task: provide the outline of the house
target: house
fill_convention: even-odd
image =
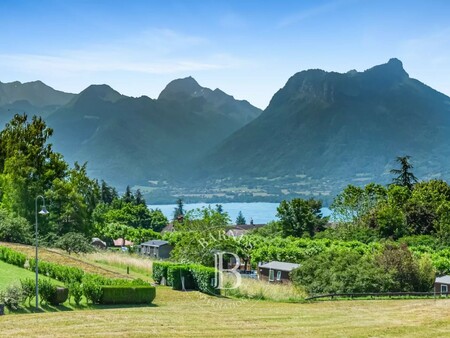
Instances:
[[[434,291],[436,294],[448,294],[450,291],[450,275],[446,275],[444,276],[435,278]]]
[[[284,262],[275,261],[271,261],[271,262],[259,265],[258,269],[259,275],[260,280],[265,281],[279,283],[291,283],[290,272],[300,266],[299,264]]]
[[[134,243],[128,240],[121,238],[120,238],[113,240],[114,246],[115,247],[119,247],[132,246]]]
[[[151,257],[151,258],[166,259],[170,257],[170,252],[171,252],[173,248],[169,243],[168,241],[158,240],[152,240],[140,244],[140,254]]]
[[[231,237],[239,237],[246,234],[252,230],[266,226],[266,224],[257,224],[249,223],[251,224],[237,225],[229,226],[227,229],[226,234]]]
[[[107,247],[107,243],[98,238],[92,238],[91,245],[98,249],[106,249]]]

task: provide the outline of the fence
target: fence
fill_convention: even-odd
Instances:
[[[406,296],[421,297],[425,296],[427,297],[432,296],[436,297],[437,296],[449,296],[450,292],[437,292],[439,293],[433,292],[386,292],[382,293],[338,293],[317,295],[311,296],[304,300],[311,300],[323,298],[332,298],[330,299],[339,298],[352,298],[372,297],[370,298],[377,297],[402,297]]]

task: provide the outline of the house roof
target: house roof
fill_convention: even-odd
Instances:
[[[271,261],[271,262],[260,265],[260,268],[265,268],[274,270],[287,271],[289,272],[296,268],[297,268],[301,265],[295,263],[283,262],[275,261]]]
[[[114,246],[132,246],[133,244],[134,243],[128,240],[124,240],[126,241],[124,242],[123,238],[117,238],[119,239],[114,239],[113,242],[114,242]]]
[[[435,283],[450,284],[450,277],[449,275],[445,275],[445,276],[438,277],[435,279]]]
[[[158,247],[169,244],[169,242],[168,241],[160,240],[150,240],[152,241],[148,241],[140,244],[142,245],[140,246],[147,246]]]
[[[229,227],[229,229],[234,230],[234,229],[239,230],[250,230],[263,227],[267,225],[265,224],[244,224],[242,225],[233,225]]]

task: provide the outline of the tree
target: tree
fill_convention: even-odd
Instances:
[[[8,211],[4,209],[0,209],[0,241],[12,242],[17,243],[28,244],[31,242],[31,238],[30,233],[31,227],[27,220],[21,217],[15,217],[8,212]]]
[[[134,196],[129,185],[128,187],[127,185],[126,190],[122,198],[123,202],[128,203],[134,202]]]
[[[140,190],[141,189],[137,189],[134,198],[134,203],[137,205],[142,205],[146,206],[146,202]]]
[[[221,214],[223,213],[223,206],[220,204],[216,204],[216,211]]]
[[[184,204],[182,199],[178,199],[176,203],[177,205],[174,210],[174,220],[180,219],[179,218],[184,216],[185,213],[184,208]]]
[[[62,236],[55,244],[55,246],[64,250],[70,255],[72,253],[88,253],[93,251],[93,247],[90,244],[86,237],[79,233],[73,232],[69,232]]]
[[[328,218],[323,218],[321,212],[322,202],[314,199],[305,200],[297,198],[290,201],[282,201],[277,209],[277,218],[279,216],[284,236],[291,236],[300,237],[306,234],[312,237],[316,232],[321,231],[328,220]]]
[[[415,176],[411,171],[412,168],[413,170],[413,166],[410,162],[410,156],[400,156],[396,158],[396,162],[400,164],[400,169],[392,169],[390,172],[395,175],[397,175],[393,180],[393,184],[406,187],[411,191],[414,185],[414,184],[418,182],[417,178]]]
[[[246,220],[241,211],[240,210],[236,219],[236,225],[244,225],[246,224]]]

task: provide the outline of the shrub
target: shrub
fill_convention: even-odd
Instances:
[[[64,287],[56,287],[54,290],[54,291],[49,300],[50,304],[54,305],[58,305],[64,303],[68,298],[69,293],[69,289]]]
[[[23,254],[6,247],[0,247],[0,260],[4,261],[6,263],[14,265],[23,268],[27,259],[26,255]]]
[[[36,284],[34,280],[32,279],[26,278],[28,279],[24,279],[20,280],[23,296],[24,300],[23,298],[24,303],[28,298],[28,302],[30,306],[31,300],[34,296],[35,298],[35,286]]]
[[[102,295],[100,301],[101,304],[150,304],[154,299],[156,295],[156,291],[155,287],[151,286],[102,286]]]
[[[214,287],[212,283],[215,278],[215,269],[210,267],[206,267],[201,265],[190,265],[190,270],[196,286],[196,289],[202,292],[216,295],[220,294],[220,290]]]
[[[170,265],[167,270],[167,280],[168,284],[172,286],[172,289],[177,290],[183,290],[183,280],[184,282],[184,289],[197,289],[190,269],[190,265],[186,264],[181,264],[179,265]]]
[[[44,302],[48,304],[49,303],[50,303],[54,296],[54,293],[56,293],[56,286],[52,284],[49,280],[45,279],[39,279],[38,283],[39,289],[39,295],[41,298],[40,303]]]
[[[174,265],[174,263],[168,262],[153,262],[152,271],[153,271],[152,275],[153,279],[156,283],[160,284],[163,278],[168,279],[167,272],[168,267],[172,265]]]
[[[83,294],[86,298],[88,302],[89,301],[93,304],[99,304],[102,296],[102,287],[99,283],[98,285],[94,280],[87,280],[89,281],[84,281],[82,285]]]
[[[23,295],[21,287],[16,285],[12,285],[8,287],[7,287],[5,291],[0,292],[0,303],[3,303],[10,311],[13,310],[17,310],[19,307],[20,302],[23,300]]]
[[[76,305],[79,305],[81,301],[83,293],[83,290],[80,283],[76,282],[73,282],[73,283],[69,285],[69,296],[73,298]]]

